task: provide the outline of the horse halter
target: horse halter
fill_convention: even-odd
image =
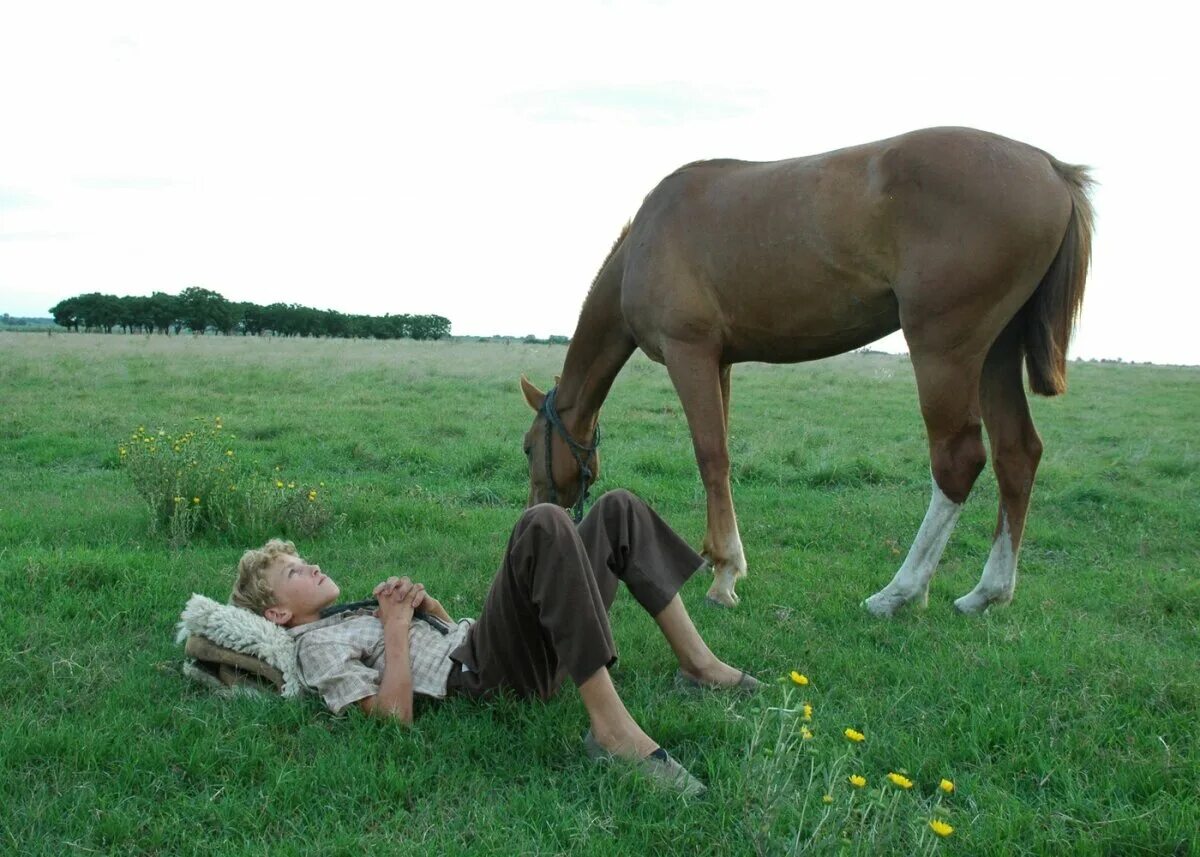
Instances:
[[[570,435],[555,408],[557,386],[547,392],[539,411],[547,419],[546,444],[546,474],[549,486],[550,502],[557,505],[558,496],[552,472],[552,439],[551,426],[560,435],[567,445],[580,469],[581,487],[572,511],[574,521],[577,525],[582,520],[590,483],[594,475],[588,466],[588,462],[599,446],[600,438],[599,423],[597,422],[592,444],[588,446],[577,442]]]

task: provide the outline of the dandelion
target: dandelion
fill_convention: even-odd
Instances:
[[[159,436],[165,436],[165,430],[161,429],[157,432]]]
[[[280,472],[281,470],[281,466],[278,465],[274,468],[276,472]]]
[[[803,712],[803,720],[808,721],[812,721],[812,713],[813,709],[811,704],[805,703],[802,708]]]
[[[822,798],[822,802],[827,805],[833,803],[833,797],[829,794],[825,794]]]
[[[283,481],[276,480],[275,484],[277,489],[282,489],[284,486],[282,482]]]
[[[199,497],[193,497],[193,504],[196,505],[200,505],[201,501]]]
[[[126,448],[122,446],[123,447],[119,447],[119,455],[124,458],[127,454],[127,450]]]
[[[844,729],[844,736],[849,740],[856,743],[862,743],[865,739],[865,735],[862,733],[851,728]]]
[[[939,789],[946,794],[950,794],[954,792],[955,786],[951,780],[943,778],[939,784]]]
[[[235,454],[234,453],[232,449],[227,449],[225,453],[226,457],[231,457]]]
[[[929,825],[934,833],[940,837],[948,837],[954,832],[954,828],[950,825],[938,819],[931,819]]]
[[[309,490],[307,497],[310,502],[314,502],[317,496],[317,492],[314,490]]]
[[[290,489],[294,489],[296,486],[295,482],[289,482],[287,486]]]
[[[796,671],[792,671],[790,674],[790,678],[792,682],[799,686],[807,686],[809,683],[809,679],[804,675]]]
[[[800,732],[802,739],[806,741],[813,739],[813,732],[806,727],[802,726]]]
[[[911,789],[914,783],[906,777],[898,773],[891,772],[886,776],[893,784],[903,789]]]
[[[319,487],[323,488],[325,487],[325,483],[322,481],[320,482],[319,483]]]
[[[236,492],[237,490],[237,486],[235,485],[230,485],[228,489],[232,492]]]
[[[848,777],[848,781],[853,787],[861,789],[866,785],[867,781],[862,775],[855,774]]]

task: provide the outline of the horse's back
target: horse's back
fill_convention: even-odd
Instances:
[[[935,128],[815,155],[770,162],[723,160],[693,162],[669,175],[645,198],[627,237],[622,305],[640,342],[654,339],[705,336],[719,341],[725,358],[790,362],[824,356],[863,345],[898,328],[903,294],[895,291],[915,265],[941,265],[951,272],[968,257],[1003,264],[1032,239],[1048,246],[1065,225],[1061,185],[1044,153],[1026,144],[972,129]],[[1039,250],[1032,264],[1046,266],[1053,254]]]

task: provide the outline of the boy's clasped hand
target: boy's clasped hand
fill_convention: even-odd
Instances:
[[[373,595],[380,603],[375,615],[385,623],[398,616],[402,621],[411,621],[414,611],[423,610],[427,613],[440,617],[446,615],[441,605],[427,593],[423,584],[414,582],[407,577],[398,577],[392,576],[377,585],[373,591]]]

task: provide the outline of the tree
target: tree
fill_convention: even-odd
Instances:
[[[79,325],[79,307],[77,298],[69,298],[61,301],[49,309],[54,318],[56,324],[69,330],[78,331]]]
[[[90,293],[79,296],[76,300],[79,322],[86,330],[98,330],[109,334],[120,321],[120,307],[119,300],[116,296],[97,293]]]
[[[150,298],[139,296],[124,296],[117,299],[119,322],[125,333],[148,332],[153,329],[150,312]]]
[[[178,297],[161,292],[154,292],[149,299],[148,314],[151,324],[155,330],[165,335],[169,334],[171,327],[180,322],[181,308],[180,302]]]
[[[214,291],[198,287],[189,287],[180,293],[179,298],[183,323],[196,334],[202,334],[211,326],[223,333],[228,333],[233,327],[233,309],[229,301]]]

